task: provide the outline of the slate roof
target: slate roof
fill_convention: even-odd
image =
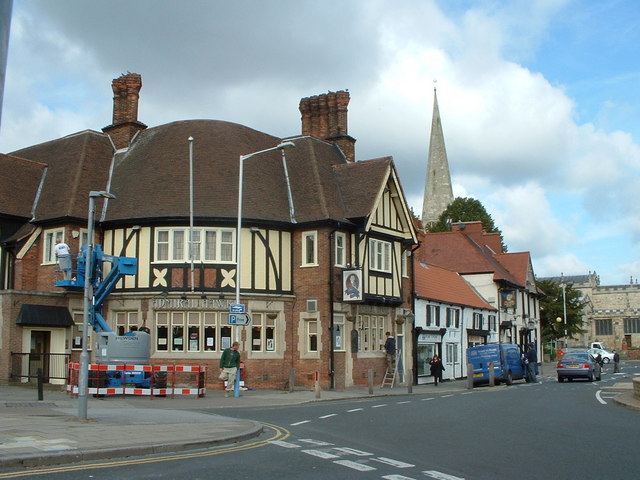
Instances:
[[[47,171],[46,164],[28,160],[9,155],[0,154],[0,172],[4,172],[0,176],[0,199],[2,199],[2,206],[0,214],[18,217],[22,217],[26,220],[30,220],[32,215],[32,209],[41,183]]]
[[[86,219],[89,190],[108,190],[117,197],[110,201],[105,215],[101,218],[102,202],[96,203],[96,220],[112,225],[139,223],[183,223],[188,221],[190,210],[189,137],[193,137],[194,219],[198,223],[234,221],[237,217],[237,199],[239,156],[278,146],[282,139],[235,123],[215,120],[185,120],[146,129],[138,133],[127,149],[116,152],[108,135],[89,130],[17,151],[12,155],[32,160],[21,160],[21,165],[47,167],[47,174],[35,212],[34,222],[51,222],[65,218]],[[308,136],[289,138],[297,147],[285,150],[288,177],[293,203],[294,223],[291,219],[287,182],[281,151],[277,150],[254,156],[244,160],[243,202],[243,220],[252,221],[282,224],[334,221],[346,224],[359,221],[370,214],[394,167],[390,157],[358,162],[348,162],[338,147],[331,143]],[[20,201],[23,216],[33,201],[33,193]],[[30,179],[25,185],[33,185],[34,172],[20,166],[23,175]],[[13,171],[17,166],[5,161],[1,172]]]
[[[12,152],[12,156],[39,162],[46,164],[47,170],[41,193],[35,206],[34,221],[43,222],[67,218],[86,219],[88,211],[88,193],[92,190],[106,190],[113,153],[113,147],[109,137],[101,133],[87,130],[69,136]],[[2,176],[10,172],[12,176],[24,168],[22,161],[12,165],[2,165]],[[34,204],[35,196],[26,203],[29,205]],[[29,173],[23,171],[24,176]]]
[[[458,273],[434,265],[430,265],[414,260],[415,290],[419,298],[437,301],[454,305],[467,306],[480,309],[485,309],[495,311],[496,308],[487,303],[475,290],[472,286],[465,281]]]

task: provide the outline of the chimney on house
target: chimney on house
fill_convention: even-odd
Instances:
[[[299,109],[302,115],[302,134],[316,137],[336,144],[341,150],[349,161],[355,161],[355,139],[348,135],[347,122],[348,104],[351,98],[348,91],[339,91],[303,98],[300,102]]]
[[[112,124],[102,129],[104,133],[108,134],[112,139],[117,149],[127,148],[136,133],[147,128],[146,125],[138,121],[138,108],[139,92],[142,86],[141,75],[133,73],[127,73],[113,80],[112,85],[112,89],[114,94],[113,101],[113,117]]]

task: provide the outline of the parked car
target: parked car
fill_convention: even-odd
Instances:
[[[563,382],[565,378],[571,381],[575,378],[586,378],[591,382],[601,379],[601,366],[596,361],[594,356],[587,352],[568,352],[557,364],[557,374],[558,382]]]
[[[609,352],[603,349],[596,348],[592,348],[586,351],[590,354],[595,358],[599,354],[600,354],[604,363],[609,363],[613,361],[614,353]]]

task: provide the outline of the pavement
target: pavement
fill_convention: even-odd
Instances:
[[[163,453],[173,453],[239,442],[261,435],[263,425],[253,420],[234,418],[202,411],[208,409],[231,409],[299,404],[322,401],[402,395],[424,395],[462,392],[467,390],[467,379],[442,382],[438,387],[431,384],[379,388],[355,387],[342,390],[323,390],[318,394],[313,389],[288,391],[272,390],[243,390],[240,397],[225,398],[222,390],[207,390],[206,396],[201,398],[191,395],[169,397],[130,396],[88,397],[87,419],[80,419],[78,412],[78,399],[67,394],[62,386],[47,385],[40,401],[34,385],[0,385],[0,470],[55,465]],[[613,399],[616,403],[640,411],[640,400],[634,396],[631,379],[620,377],[623,381],[603,386],[603,390],[624,391]],[[543,367],[543,372],[553,372],[554,365],[550,364]]]

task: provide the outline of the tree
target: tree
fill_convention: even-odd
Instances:
[[[496,226],[492,217],[486,210],[480,201],[469,197],[456,197],[454,200],[443,212],[436,223],[428,227],[428,232],[446,232],[451,231],[451,226],[452,222],[461,222],[480,221],[484,229],[487,233],[498,233],[502,237],[502,232]],[[507,248],[502,239],[503,252],[507,252]]]
[[[566,305],[566,322],[567,337],[573,338],[578,334],[586,332],[582,329],[583,321],[583,311],[586,301],[582,298],[579,290],[575,290],[572,284],[566,284],[565,289],[565,297],[563,302],[563,294],[561,284],[551,280],[542,280],[536,282],[536,286],[546,295],[540,301],[540,307],[542,338],[542,342],[549,342],[565,337],[564,312],[564,306]],[[561,319],[560,323],[556,319]]]

